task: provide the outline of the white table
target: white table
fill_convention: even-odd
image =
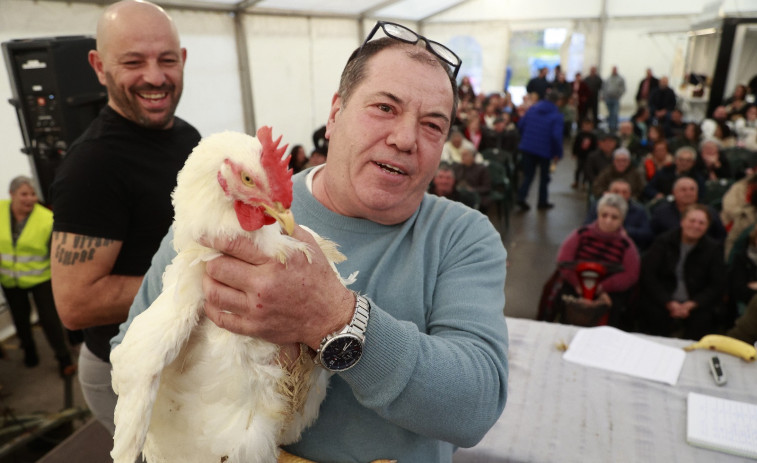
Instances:
[[[716,387],[707,363],[713,352],[699,350],[688,352],[677,385],[673,386],[583,366],[563,360],[562,353],[554,345],[559,342],[569,343],[579,327],[512,318],[507,318],[510,337],[509,365],[510,369],[508,400],[502,416],[480,443],[471,449],[459,449],[454,456],[454,463],[555,462],[678,462],[696,463],[755,461],[688,445],[686,441],[686,398],[689,391],[757,404],[757,362],[748,363],[727,354],[718,354],[727,376],[727,385]],[[644,336],[661,343],[681,347],[691,343],[684,340]]]

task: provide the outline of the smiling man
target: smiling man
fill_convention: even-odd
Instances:
[[[461,61],[449,49],[397,24],[379,22],[348,62],[329,111],[326,135],[329,139],[328,162],[294,175],[292,211],[297,222],[336,242],[348,259],[337,267],[342,276],[358,271],[357,281],[347,289],[340,285],[311,236],[298,226],[293,236],[311,244],[312,264],[301,255],[292,256],[285,266],[267,257],[244,239],[211,243],[225,255],[207,263],[204,285],[206,317],[221,327],[238,334],[262,338],[278,344],[301,343],[309,346],[309,355],[319,365],[334,372],[317,420],[287,452],[318,462],[366,462],[381,459],[409,462],[450,463],[455,446],[472,446],[480,440],[500,416],[507,397],[507,329],[503,312],[506,256],[501,237],[484,214],[457,203],[425,192],[438,166],[456,106],[455,77]],[[160,276],[174,255],[168,235],[163,242],[124,325],[112,344],[118,344],[133,318],[147,308],[160,292]],[[353,338],[348,355],[332,340]],[[389,37],[370,40],[379,30]]]
[[[164,10],[148,2],[128,0],[110,5],[100,18],[97,28],[97,49],[90,52],[89,61],[100,81],[108,90],[108,104],[79,139],[70,148],[51,188],[52,203],[55,211],[51,263],[53,292],[61,319],[68,329],[84,331],[84,345],[81,350],[79,377],[87,405],[112,434],[116,397],[110,386],[109,341],[124,319],[153,256],[174,217],[169,195],[176,184],[176,175],[200,137],[197,129],[173,115],[182,93],[186,50],[181,48],[176,27]]]

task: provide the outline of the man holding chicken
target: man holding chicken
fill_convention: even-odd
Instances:
[[[503,313],[506,254],[500,236],[485,216],[457,203],[425,193],[440,161],[441,152],[456,112],[456,76],[461,61],[451,50],[395,23],[379,22],[345,67],[337,93],[333,97],[327,125],[328,163],[293,176],[294,200],[292,206],[295,220],[338,244],[348,260],[337,267],[342,276],[358,271],[357,281],[348,288],[342,287],[310,234],[297,226],[293,237],[311,244],[312,264],[301,254],[288,259],[286,266],[265,256],[246,240],[218,240],[208,244],[225,254],[209,262],[204,281],[205,313],[215,324],[232,332],[261,338],[282,345],[296,343],[307,345],[314,362],[334,372],[317,421],[304,432],[300,441],[283,449],[292,454],[315,461],[370,461],[382,459],[421,462],[451,462],[455,446],[473,447],[493,425],[504,408],[507,394],[507,330]],[[111,343],[117,346],[133,318],[147,308],[161,291],[160,276],[174,255],[168,234],[155,257],[126,322]],[[386,37],[370,40],[381,30]]]

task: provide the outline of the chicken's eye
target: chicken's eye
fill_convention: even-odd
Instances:
[[[254,182],[251,176],[245,172],[241,172],[241,179],[244,184],[248,186],[254,186]]]

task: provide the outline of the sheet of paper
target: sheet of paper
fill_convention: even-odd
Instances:
[[[757,459],[757,405],[689,392],[687,400],[687,441],[693,445]]]
[[[563,357],[565,360],[587,366],[599,368],[672,385],[676,385],[685,357],[685,351],[680,348],[676,348],[645,339],[637,335],[631,334],[609,326],[601,326],[590,328],[580,329],[575,335]]]

